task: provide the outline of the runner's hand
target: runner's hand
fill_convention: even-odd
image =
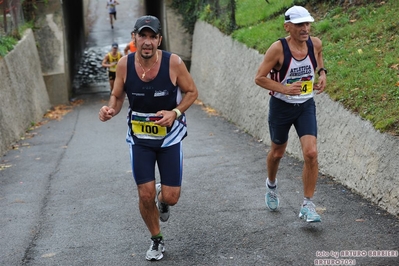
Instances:
[[[318,78],[318,82],[319,83],[315,84],[314,89],[318,91],[317,92],[316,94],[319,94],[323,92],[325,88],[326,84],[326,75],[322,75]]]
[[[103,122],[104,122],[111,119],[114,115],[115,114],[115,110],[114,109],[107,106],[103,106],[100,110],[99,115],[99,119]]]
[[[162,119],[155,121],[155,124],[157,124],[161,126],[170,127],[172,126],[176,118],[176,112],[172,111],[171,111],[161,110],[163,111],[158,111],[156,114],[156,116],[162,116]]]
[[[302,87],[302,83],[301,81],[297,81],[288,86],[285,86],[285,90],[284,94],[289,95],[300,95],[301,93]]]

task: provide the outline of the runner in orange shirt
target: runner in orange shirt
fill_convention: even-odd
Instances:
[[[136,52],[136,47],[134,41],[134,31],[131,32],[131,37],[132,41],[127,44],[124,50],[124,55],[128,55],[130,53]]]

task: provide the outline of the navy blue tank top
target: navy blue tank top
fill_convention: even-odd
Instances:
[[[180,102],[182,97],[180,88],[172,83],[170,76],[170,61],[171,53],[162,51],[160,68],[155,78],[149,82],[145,82],[140,79],[135,68],[135,52],[128,55],[127,60],[127,73],[124,88],[129,101],[129,109],[127,118],[127,122],[129,127],[126,140],[133,145],[142,145],[156,147],[167,147],[175,144],[181,141],[187,135],[186,118],[184,114],[177,120],[175,120],[172,126],[166,128],[166,135],[158,136],[142,134],[144,132],[134,133],[132,129],[132,119],[141,119],[152,115],[161,110],[173,110]]]
[[[127,71],[126,80],[124,86],[124,91],[126,92],[129,102],[132,111],[144,113],[155,113],[160,110],[171,110],[177,106],[177,102],[176,102],[178,91],[178,87],[171,82],[169,70],[170,60],[171,53],[162,51],[162,58],[159,71],[156,77],[152,80],[148,82],[145,82],[140,79],[135,69],[135,57],[136,53],[129,54],[127,60]]]

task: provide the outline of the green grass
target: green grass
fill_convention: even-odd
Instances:
[[[369,5],[358,8],[351,8],[345,11],[339,8],[329,14],[322,20],[314,23],[314,35],[318,36],[323,40],[324,46],[323,53],[326,67],[330,70],[328,78],[329,83],[327,91],[331,98],[342,103],[348,109],[373,123],[374,127],[381,131],[399,135],[399,84],[398,69],[399,59],[398,55],[399,47],[399,37],[398,32],[399,24],[395,18],[395,10],[398,10],[398,4],[395,0],[382,5]]]
[[[28,22],[26,22],[17,29],[10,34],[8,35],[0,35],[0,57],[4,57],[7,53],[11,51],[21,38],[21,34],[26,30],[29,28],[34,28],[34,25],[32,21]]]
[[[284,34],[284,30],[282,29],[282,25],[281,21],[271,20],[271,21],[259,23],[259,24],[245,28],[239,29],[233,32],[232,37],[236,40],[240,42],[244,43],[249,47],[253,48],[257,50],[261,53],[264,53],[271,44]],[[282,15],[279,19],[283,19]]]
[[[9,36],[0,36],[0,57],[4,57],[8,52],[12,50],[14,46],[18,41],[17,39]]]
[[[292,0],[281,0],[277,1],[269,0],[270,4],[263,0],[249,1],[242,0],[238,0],[236,8],[236,22],[239,27],[243,27],[252,26],[262,22],[266,22],[270,18],[274,17],[274,16],[283,14],[287,6],[291,6],[294,1]]]
[[[329,6],[325,4],[318,5],[313,8],[307,6],[316,20],[312,25],[312,35],[320,38],[323,42],[323,53],[325,66],[329,69],[327,92],[332,99],[341,103],[349,110],[370,121],[378,131],[399,135],[399,22],[397,18],[397,10],[399,10],[399,1],[391,0],[387,1],[352,7]],[[269,0],[270,4],[263,1],[257,1],[237,0],[236,22],[238,27],[231,35],[233,39],[243,43],[252,48],[256,49],[263,54],[271,44],[279,38],[286,35],[283,26],[284,18],[283,13],[295,1],[287,0]]]

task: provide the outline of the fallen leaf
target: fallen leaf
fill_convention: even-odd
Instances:
[[[80,99],[78,100],[72,101],[71,104],[73,106],[78,106],[82,104],[83,102],[84,104],[84,100]]]
[[[10,164],[0,164],[0,171],[10,167],[13,165]]]
[[[72,111],[72,108],[76,106],[81,105],[84,101],[80,99],[69,103],[71,104],[69,105],[59,105],[54,107],[45,114],[44,117],[47,118],[55,120],[61,120],[63,116]]]
[[[202,106],[204,105],[203,102],[197,99],[198,100],[195,100],[194,104]]]
[[[399,64],[394,64],[389,67],[392,69],[399,70]]]
[[[55,253],[46,253],[48,254],[44,254],[40,257],[45,258],[50,258],[55,256],[57,254]]]
[[[16,203],[24,203],[26,202],[20,199],[17,199],[13,202]]]
[[[217,111],[215,109],[208,107],[204,107],[202,108],[207,114],[212,115],[218,115]]]

